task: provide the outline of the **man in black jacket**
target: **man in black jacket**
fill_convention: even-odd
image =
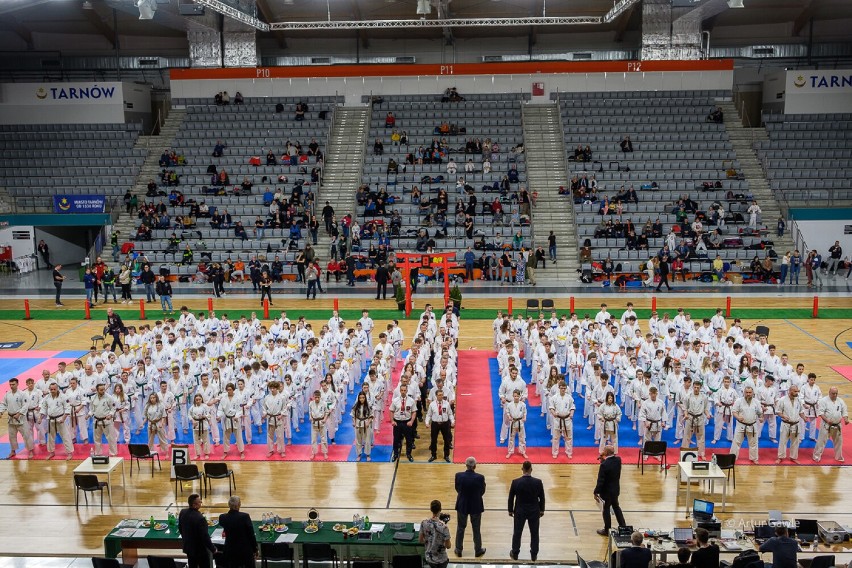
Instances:
[[[647,568],[652,559],[652,554],[651,550],[643,546],[643,533],[636,531],[631,534],[631,547],[622,550],[620,554],[620,563],[618,568]]]
[[[387,267],[382,263],[380,263],[377,268],[375,273],[376,287],[376,300],[379,300],[381,295],[383,299],[387,299],[387,283],[389,279],[389,275]]]
[[[229,568],[255,568],[255,562],[258,552],[258,545],[251,519],[248,513],[240,513],[241,501],[238,496],[231,496],[228,501],[229,511],[219,516],[219,526],[223,528],[225,535],[225,543],[224,547],[225,563]]]
[[[602,512],[604,523],[604,529],[598,529],[597,533],[603,536],[608,536],[611,525],[610,508],[614,511],[619,526],[627,526],[618,501],[620,493],[620,479],[622,463],[620,457],[615,455],[614,447],[607,445],[604,449],[602,455],[602,461],[600,465],[594,494],[595,498],[603,503]]]
[[[528,461],[524,461],[522,467],[523,475],[512,481],[508,499],[508,508],[509,516],[514,518],[514,526],[510,556],[514,560],[518,560],[521,536],[525,523],[529,523],[530,537],[530,551],[532,561],[536,561],[539,548],[539,527],[540,519],[545,513],[545,497],[542,480],[532,477],[532,464]]]
[[[113,341],[110,350],[115,351],[117,346],[119,350],[123,349],[123,344],[121,340],[121,335],[126,333],[126,329],[120,316],[114,312],[112,308],[108,308],[107,313],[107,323],[108,333],[113,336]]]
[[[484,511],[483,496],[486,490],[486,482],[483,475],[475,472],[476,462],[475,457],[468,457],[465,462],[466,470],[455,474],[455,487],[457,494],[457,499],[455,507],[457,514],[456,546],[454,551],[457,556],[462,556],[464,536],[469,516],[471,523],[474,543],[475,557],[482,557],[486,551],[482,546],[482,542],[480,530],[481,515]]]
[[[200,511],[202,500],[198,494],[191,494],[188,500],[189,507],[179,512],[178,527],[182,541],[182,550],[187,556],[188,563],[187,568],[211,568],[210,555],[216,552],[210,537],[207,523]]]

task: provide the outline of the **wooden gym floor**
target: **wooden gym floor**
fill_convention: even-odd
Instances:
[[[322,518],[347,520],[355,513],[367,514],[376,522],[387,520],[418,521],[428,516],[429,501],[438,497],[451,514],[454,503],[453,477],[459,465],[425,463],[429,450],[422,443],[415,452],[416,463],[350,463],[258,462],[232,463],[245,510],[258,518],[267,510],[302,519],[311,507],[320,509]],[[113,475],[113,505],[100,514],[98,506],[74,508],[71,472],[78,462],[14,461],[0,461],[0,486],[7,488],[0,497],[0,555],[90,556],[103,554],[103,537],[121,518],[165,518],[165,509],[176,500],[167,473],[156,473],[153,479],[145,468],[122,488]],[[848,504],[852,499],[852,468],[844,467],[738,467],[736,489],[729,491],[727,511],[721,512],[721,499],[716,499],[718,516],[734,529],[765,520],[767,509],[781,509],[785,515],[835,520],[844,525],[852,524]],[[597,469],[595,465],[535,465],[533,474],[543,479],[547,495],[547,512],[542,520],[540,561],[573,562],[575,549],[586,558],[603,559],[607,542],[593,532],[603,525],[592,495]],[[808,319],[786,320],[766,318],[759,322],[771,328],[771,339],[794,363],[803,362],[807,370],[816,372],[824,392],[834,385],[852,407],[852,383],[830,367],[852,365],[852,323],[841,319]],[[651,466],[642,477],[634,464],[624,464],[621,502],[628,523],[638,527],[667,530],[684,522],[684,492],[678,490],[674,468],[666,475]],[[92,321],[41,320],[0,322],[0,339],[23,342],[21,349],[65,350],[89,348],[91,336],[101,332],[106,310],[96,309]],[[488,482],[481,532],[487,552],[483,561],[507,561],[512,524],[506,510],[509,483],[521,473],[519,465],[479,465]],[[491,349],[490,320],[463,320],[459,349]],[[735,303],[748,308],[810,308],[812,298],[749,297],[735,299]],[[620,311],[628,300],[634,301],[637,309],[650,307],[648,296],[627,297],[577,298],[576,311],[594,313],[602,300],[609,303],[610,311]],[[674,312],[679,305],[687,309],[723,307],[724,298],[660,297],[657,310]],[[282,301],[274,310],[285,308],[292,319],[302,309],[327,309],[330,316],[331,298],[314,302]],[[228,495],[222,483],[204,501],[209,512],[224,511]],[[256,300],[217,300],[216,311],[255,308]],[[466,308],[505,308],[505,300],[465,299]],[[340,299],[341,310],[388,306],[361,299]],[[820,298],[820,308],[852,308],[848,298]],[[20,300],[0,300],[0,309],[19,309]],[[465,543],[465,560],[472,559],[473,547],[469,531]],[[206,309],[205,299],[184,301],[194,310]],[[407,338],[411,337],[414,322],[399,319]],[[50,300],[33,300],[33,309],[52,308]],[[521,560],[529,559],[527,534],[522,542]],[[560,313],[568,309],[568,298],[556,300]],[[5,418],[0,425],[0,435],[6,435]],[[158,310],[149,309],[149,318],[157,318]],[[809,451],[805,451],[803,463],[809,463]],[[525,299],[515,298],[516,310]],[[417,298],[418,309],[427,300]],[[377,321],[377,331],[387,322]],[[745,320],[744,328],[757,322]],[[455,518],[450,529],[455,534]]]

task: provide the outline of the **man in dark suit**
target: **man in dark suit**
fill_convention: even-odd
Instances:
[[[622,550],[620,554],[620,564],[619,568],[648,568],[652,558],[652,554],[651,550],[643,546],[643,533],[636,531],[631,534],[631,547]]]
[[[457,556],[462,556],[464,536],[469,516],[472,528],[475,556],[480,557],[484,555],[486,551],[482,546],[482,542],[480,530],[481,515],[484,511],[483,496],[486,490],[486,482],[483,475],[475,472],[476,462],[475,457],[468,457],[465,462],[466,470],[455,474],[455,488],[457,492],[457,499],[455,507],[457,515],[456,547],[454,551]]]
[[[512,481],[508,499],[508,515],[514,518],[514,526],[510,556],[514,560],[518,559],[520,548],[520,541],[525,523],[529,523],[530,536],[531,540],[530,545],[531,559],[536,562],[539,549],[539,527],[540,519],[545,513],[545,497],[542,480],[532,477],[532,464],[528,461],[524,461],[522,468],[523,475]]]
[[[253,526],[249,514],[240,512],[241,502],[239,496],[231,496],[228,501],[229,511],[219,516],[219,525],[225,532],[225,543],[224,547],[225,563],[228,568],[255,568],[255,562],[258,552],[258,547]]]
[[[599,535],[608,536],[611,525],[611,519],[610,508],[614,511],[619,526],[627,526],[618,501],[620,493],[620,479],[622,463],[620,457],[615,455],[614,447],[608,445],[604,448],[594,493],[596,500],[602,501],[602,513],[605,527],[596,531]]]
[[[187,554],[188,568],[211,568],[210,555],[215,552],[215,548],[210,538],[207,523],[200,511],[202,500],[198,494],[191,494],[188,500],[189,507],[180,511],[178,521],[178,526],[182,541],[182,551]]]

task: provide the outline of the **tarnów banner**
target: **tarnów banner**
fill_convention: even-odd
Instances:
[[[104,213],[105,209],[106,199],[104,195],[54,195],[54,209],[55,213],[74,213],[79,214],[92,213]]]

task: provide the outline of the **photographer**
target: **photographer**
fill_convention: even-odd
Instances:
[[[430,505],[432,517],[422,521],[419,536],[419,542],[425,545],[425,559],[428,566],[432,568],[446,568],[449,560],[447,552],[451,544],[450,537],[450,532],[446,524],[451,516],[441,513],[442,508],[440,500],[433,500]]]

